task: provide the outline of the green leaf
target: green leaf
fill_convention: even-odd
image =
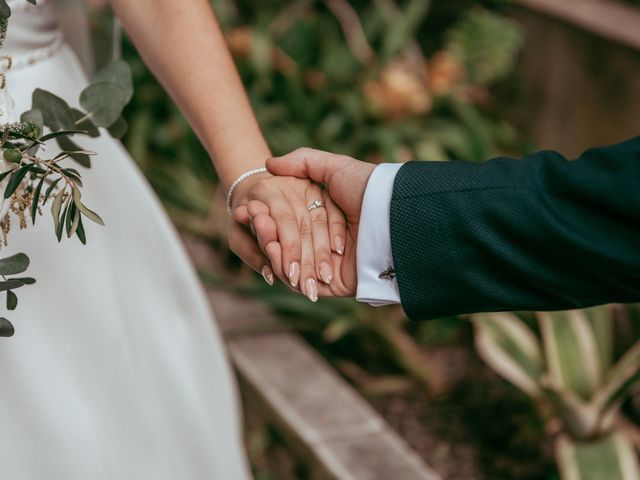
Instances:
[[[27,255],[23,253],[19,253],[6,258],[0,259],[0,275],[5,275],[3,276],[18,274],[26,271],[29,265],[30,261]]]
[[[81,92],[80,99],[80,104],[88,113],[93,123],[99,127],[108,127],[118,120],[126,103],[126,92],[119,85],[109,82],[98,82],[90,85]]]
[[[13,336],[15,332],[13,326],[10,322],[10,321],[5,318],[0,318],[0,337],[9,337]]]
[[[18,299],[16,295],[13,291],[9,290],[7,290],[6,306],[8,310],[15,310],[15,307],[16,309],[18,303]]]
[[[86,235],[82,221],[82,217],[80,216],[79,215],[78,226],[76,232],[76,234],[79,239],[83,245],[86,245]]]
[[[7,170],[1,173],[0,174],[0,182],[2,182],[7,176],[15,171],[15,169],[9,169],[11,170]]]
[[[559,387],[567,389],[583,399],[590,399],[602,379],[602,369],[598,347],[591,324],[584,313],[578,310],[546,313],[540,312],[536,313],[540,324],[548,368],[553,384]]]
[[[42,206],[44,206],[57,184],[62,180],[62,177],[59,177],[51,183],[45,192],[44,198],[43,199]]]
[[[21,285],[31,285],[36,283],[36,281],[34,278],[28,277],[21,277],[17,278],[13,278],[10,280],[20,282]]]
[[[472,316],[475,333],[476,348],[481,358],[499,374],[529,395],[536,397],[540,395],[539,381],[544,371],[544,363],[539,341],[533,331],[519,318],[515,315],[510,313],[489,313]]]
[[[69,238],[74,235],[77,229],[80,216],[80,211],[76,208],[75,202],[71,202],[69,207],[69,211],[66,218],[66,227],[67,237]]]
[[[393,57],[412,39],[421,23],[427,15],[431,2],[430,0],[410,0],[407,4],[402,13],[395,14],[389,23],[384,42],[382,55],[387,60]]]
[[[612,363],[613,359],[613,338],[614,322],[610,315],[610,306],[603,305],[583,310],[589,321],[596,341],[598,345],[599,356],[603,372],[608,370]]]
[[[112,125],[107,128],[109,132],[113,138],[120,139],[126,134],[128,127],[126,120],[121,116]]]
[[[82,204],[81,199],[81,195],[80,191],[75,187],[73,190],[74,201],[77,207],[85,216],[93,221],[98,224],[104,226],[104,222],[98,214],[89,209],[84,205]]]
[[[33,108],[26,111],[21,114],[20,121],[23,122],[31,122],[38,126],[41,132],[43,128],[44,122],[44,118],[42,113],[39,109]]]
[[[121,59],[117,59],[108,64],[95,74],[92,84],[93,83],[106,82],[115,84],[122,88],[125,104],[129,102],[133,95],[133,82],[131,69],[128,63]]]
[[[72,111],[75,124],[76,127],[86,131],[86,134],[90,136],[95,138],[100,136],[100,131],[91,121],[86,115],[85,113],[77,109],[72,109]]]
[[[7,291],[12,289],[16,289],[26,285],[26,284],[16,279],[11,279],[4,281],[0,281],[0,291]]]
[[[613,405],[623,400],[625,396],[629,394],[635,384],[640,381],[640,339],[628,350],[608,372],[605,384],[597,393],[594,398],[594,403],[601,409],[609,408]]]
[[[56,139],[60,148],[73,159],[81,165],[87,168],[91,168],[91,159],[89,155],[84,151],[68,137],[60,137]]]
[[[72,198],[69,198],[66,203],[63,211],[56,226],[56,236],[58,241],[61,241],[66,219],[68,214],[69,209],[72,202]]]
[[[32,224],[35,225],[36,217],[38,210],[38,206],[41,192],[46,176],[43,176],[35,189],[31,207],[31,212]]]
[[[563,480],[640,480],[640,467],[632,443],[622,432],[614,431],[613,433],[597,440],[586,442],[577,442],[564,435],[560,436],[556,443],[556,457],[560,472]]]
[[[56,233],[59,229],[60,217],[60,212],[62,207],[62,203],[64,196],[64,189],[61,189],[55,196],[51,207],[51,211],[54,222],[54,226]]]
[[[4,18],[5,19],[10,17],[11,15],[11,9],[9,5],[7,4],[6,0],[0,0],[0,18]]]
[[[541,381],[541,386],[545,393],[547,401],[554,407],[554,414],[562,420],[565,429],[573,438],[580,439],[588,439],[596,435],[602,431],[603,423],[602,411],[591,403],[588,403],[580,398],[573,392],[555,384],[550,376],[545,376]]]
[[[59,138],[75,134],[87,134],[87,132],[83,130],[73,129],[67,130],[59,130],[45,135],[40,138],[40,142],[45,142],[52,139]]]
[[[9,179],[7,186],[4,193],[4,198],[7,199],[13,194],[31,168],[32,164],[21,167],[14,172]]]
[[[54,131],[61,130],[74,130],[74,125],[73,114],[68,104],[61,98],[47,91],[40,89],[35,89],[32,95],[32,108],[39,110],[42,113],[44,124]]]

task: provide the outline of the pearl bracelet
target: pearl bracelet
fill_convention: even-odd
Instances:
[[[268,170],[264,167],[248,171],[239,176],[232,184],[229,189],[226,200],[226,205],[227,213],[231,214],[232,208],[232,196],[234,192],[241,182],[254,175],[262,173],[266,173]]]

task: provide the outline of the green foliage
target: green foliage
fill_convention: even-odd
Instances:
[[[479,9],[468,12],[459,23],[451,30],[447,36],[446,50],[456,59],[464,65],[470,80],[473,84],[486,85],[502,79],[513,70],[518,53],[523,44],[523,37],[519,27],[512,21],[486,10]]]
[[[477,350],[486,363],[506,379],[535,399],[544,410],[562,421],[563,432],[556,441],[556,456],[564,480],[600,478],[595,472],[607,472],[606,479],[636,480],[640,475],[640,469],[630,440],[619,427],[620,405],[640,384],[640,340],[613,364],[612,349],[614,320],[607,313],[607,306],[581,311],[537,313],[540,330],[540,337],[523,321],[514,314],[504,313],[473,315]]]
[[[2,281],[0,281],[0,292],[6,291],[6,309],[13,310],[18,306],[18,298],[14,291],[19,288],[26,285],[31,285],[35,283],[35,279],[28,277],[7,278],[7,276],[20,274],[26,271],[30,262],[28,256],[23,253],[19,253],[12,256],[0,259],[0,277],[2,277]],[[12,336],[14,332],[14,328],[9,320],[5,318],[0,318],[0,337],[5,337]]]
[[[42,207],[52,198],[51,209],[56,237],[60,241],[65,231],[68,238],[76,235],[82,244],[86,243],[86,236],[83,224],[83,217],[104,226],[99,215],[84,205],[81,199],[82,177],[79,171],[66,165],[65,159],[72,159],[82,166],[89,169],[91,152],[80,147],[70,138],[74,135],[87,135],[95,138],[100,135],[99,127],[105,127],[117,138],[125,134],[126,123],[120,114],[133,95],[133,85],[131,72],[125,61],[118,60],[109,64],[97,73],[92,83],[80,93],[79,103],[85,111],[70,107],[65,100],[45,90],[37,89],[32,93],[32,108],[22,114],[20,122],[1,124],[0,128],[2,157],[6,162],[7,168],[0,173],[0,182],[4,183],[3,197],[10,210],[0,219],[4,245],[10,229],[10,217],[12,213],[20,220],[20,228],[27,228],[26,214],[34,225]],[[13,311],[17,306],[19,300],[13,290],[35,281],[29,278],[12,278],[0,282],[0,291],[7,291],[6,308]],[[6,0],[0,0],[0,47],[6,34],[7,20],[12,13]],[[54,139],[61,150],[55,157],[44,159],[38,155],[39,148]],[[2,270],[26,261],[25,270],[28,262],[26,255],[21,254],[0,261],[0,275],[5,276]],[[0,335],[9,336],[13,334],[13,325],[3,317],[0,321]],[[4,87],[5,78],[0,73],[0,78]],[[50,132],[43,135],[45,126]],[[35,0],[27,0],[35,5]]]
[[[509,65],[513,65],[521,42],[512,25],[497,14],[478,9],[470,19],[480,18],[476,41],[501,52],[500,61],[475,55],[466,65],[448,55],[450,40],[441,40],[435,47],[436,54],[427,56],[425,42],[418,38],[427,20],[444,23],[445,30],[467,32],[470,21],[465,14],[459,19],[430,19],[430,2],[425,0],[361,2],[340,2],[343,8],[354,7],[348,16],[328,2],[297,1],[259,2],[231,2],[217,0],[213,2],[262,129],[274,153],[281,154],[303,145],[348,154],[366,161],[446,160],[455,159],[482,161],[500,153],[519,151],[518,140],[513,128],[489,114],[491,96],[487,86],[472,83],[470,67],[496,79],[503,77]],[[126,43],[124,53],[134,72],[137,94],[126,113],[130,128],[124,142],[166,204],[175,209],[201,212],[207,210],[215,176],[208,157],[182,117],[144,66],[132,47]],[[509,35],[499,36],[484,25],[508,27]],[[440,62],[443,53],[447,55],[447,62]]]

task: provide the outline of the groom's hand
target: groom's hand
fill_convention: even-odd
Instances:
[[[301,148],[283,156],[270,158],[265,164],[271,174],[281,176],[291,176],[301,178],[307,178],[319,183],[325,184],[331,197],[335,203],[344,213],[347,221],[347,230],[345,252],[340,274],[344,284],[348,286],[346,297],[355,295],[357,286],[356,267],[356,248],[359,224],[363,198],[367,183],[375,165],[360,161],[348,156],[334,154],[308,148]]]

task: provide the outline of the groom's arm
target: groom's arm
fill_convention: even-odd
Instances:
[[[397,278],[377,282],[397,282],[402,303],[410,319],[426,319],[471,312],[513,310],[554,310],[584,307],[603,303],[640,301],[640,141],[639,137],[622,144],[589,150],[572,162],[555,152],[543,151],[521,159],[497,158],[482,164],[466,162],[411,162],[403,166],[395,176],[389,211],[389,236],[392,253],[392,264]],[[358,246],[358,272],[385,252],[364,252]],[[372,212],[367,196],[370,184],[365,194],[359,243],[363,241],[367,211]],[[359,278],[358,296],[370,298],[370,292],[362,291]]]

